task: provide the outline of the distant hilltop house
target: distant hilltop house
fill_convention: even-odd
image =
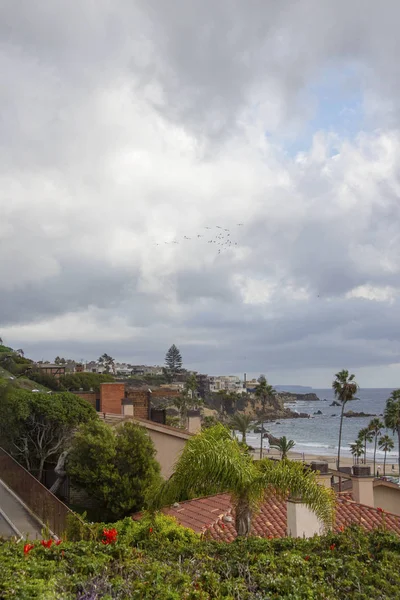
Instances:
[[[66,371],[66,365],[60,365],[52,363],[39,362],[34,364],[34,368],[41,373],[51,375],[58,379],[61,376],[65,375]]]
[[[237,376],[230,375],[226,376],[219,376],[209,377],[210,381],[210,392],[227,391],[227,392],[242,393],[243,391],[243,385],[241,379]]]

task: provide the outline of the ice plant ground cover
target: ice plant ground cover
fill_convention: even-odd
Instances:
[[[149,599],[172,600],[240,599],[251,600],[287,598],[293,600],[313,599],[320,600],[360,600],[397,598],[400,587],[400,538],[382,529],[367,534],[357,527],[344,528],[343,532],[305,540],[288,538],[276,539],[253,538],[237,540],[231,544],[214,542],[178,525],[170,517],[158,516],[153,519],[146,517],[139,523],[126,519],[111,526],[97,524],[84,530],[72,525],[60,544],[37,541],[22,543],[4,541],[0,543],[0,599],[39,600]]]

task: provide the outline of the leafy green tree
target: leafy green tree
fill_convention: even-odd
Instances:
[[[302,501],[317,514],[318,518],[328,526],[332,525],[334,510],[334,495],[332,490],[318,484],[315,473],[310,470],[305,472],[303,465],[292,461],[273,461],[266,459],[255,462],[250,455],[243,450],[237,441],[231,437],[228,430],[220,424],[204,431],[188,440],[176,465],[173,475],[153,494],[151,502],[153,509],[170,504],[184,494],[190,497],[206,494],[210,489],[231,494],[235,510],[235,526],[239,536],[246,536],[250,534],[252,517],[267,493],[274,492],[286,497],[289,493],[296,497],[301,497]]]
[[[350,444],[350,448],[352,456],[356,459],[356,464],[359,464],[359,458],[363,455],[364,451],[364,447],[362,439],[358,438],[353,444]]]
[[[160,484],[160,468],[158,463],[155,459],[155,448],[145,428],[130,422],[125,423],[115,429],[100,421],[96,420],[80,427],[74,438],[66,469],[73,483],[87,492],[91,498],[95,500],[104,520],[117,519],[143,508],[147,491],[152,487]]]
[[[181,354],[179,350],[174,343],[168,350],[165,357],[165,367],[163,368],[163,372],[168,381],[168,382],[172,382],[175,378],[182,370],[182,365],[183,363]]]
[[[358,438],[362,441],[364,449],[363,451],[364,457],[364,464],[366,464],[367,448],[367,442],[370,442],[369,443],[373,441],[373,434],[369,428],[365,427],[359,431]]]
[[[344,408],[348,402],[356,399],[355,395],[359,387],[355,380],[355,375],[353,374],[349,375],[349,371],[344,369],[336,374],[332,386],[335,396],[341,405],[341,411],[339,433],[338,449],[337,468],[340,471],[340,460],[341,448],[342,432]]]
[[[185,391],[193,398],[197,398],[198,388],[198,384],[196,376],[193,372],[186,380],[185,385]]]
[[[33,473],[38,479],[42,481],[44,465],[48,462],[57,462],[59,456],[70,443],[75,429],[79,424],[84,423],[96,418],[96,413],[93,407],[85,400],[74,394],[66,393],[49,394],[45,393],[36,393],[3,385],[0,389],[0,436],[1,444],[29,471]]]
[[[376,461],[376,454],[378,438],[381,432],[381,431],[384,427],[384,423],[378,418],[375,418],[370,421],[368,428],[371,432],[373,434],[374,442],[373,468],[373,472],[375,477],[376,469],[375,471]]]
[[[193,405],[194,399],[184,390],[180,395],[174,398],[172,402],[173,406],[174,406],[178,409],[180,417],[181,425],[186,426],[187,412]]]
[[[399,476],[400,474],[400,389],[392,391],[391,395],[387,401],[384,413],[385,426],[398,436],[398,464]]]
[[[288,452],[295,446],[295,442],[293,440],[289,440],[285,437],[287,436],[283,436],[275,443],[270,443],[270,446],[280,451],[281,453],[281,458],[282,460],[287,459]]]
[[[239,399],[239,395],[235,392],[229,392],[226,390],[220,390],[215,393],[215,397],[219,399],[220,401],[219,409],[222,414],[232,415],[236,408]]]
[[[105,368],[106,373],[110,373],[111,372],[115,373],[115,363],[114,359],[110,356],[108,354],[104,353],[103,355],[99,357],[98,361],[101,366]]]
[[[254,419],[250,416],[242,413],[236,413],[232,418],[230,422],[230,429],[241,432],[242,438],[242,443],[246,445],[246,435],[252,428],[252,424]]]
[[[209,416],[205,416],[202,421],[202,429],[207,429],[216,425],[219,423],[218,419],[213,415],[207,415]]]
[[[90,390],[99,391],[101,383],[105,383],[114,381],[114,376],[109,373],[101,373],[79,372],[77,373],[68,373],[59,377],[58,384],[62,389],[76,391],[82,388],[83,391],[88,391]]]
[[[394,447],[394,442],[392,438],[388,435],[385,435],[379,438],[378,445],[381,450],[384,451],[384,475],[386,475],[386,466],[387,452],[393,451]]]

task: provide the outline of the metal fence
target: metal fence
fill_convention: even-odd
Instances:
[[[67,523],[67,516],[73,512],[33,476],[7,453],[4,449],[0,447],[0,477],[4,482],[25,504],[40,521],[50,528],[50,530],[60,538],[65,531]]]

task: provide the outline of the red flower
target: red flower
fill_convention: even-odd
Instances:
[[[330,546],[330,550],[333,551],[335,548],[336,546],[333,542]]]
[[[226,526],[222,523],[220,523],[221,530],[222,529],[226,528],[224,527]]]
[[[61,552],[62,557],[66,556],[65,555],[65,551],[63,549]]]
[[[377,510],[378,512],[383,513],[384,511],[382,508],[378,507]]]
[[[306,561],[309,561],[310,560],[310,556],[308,555],[304,557],[305,562]]]
[[[24,554],[28,554],[34,547],[34,545],[29,543],[24,545]]]
[[[339,528],[340,531],[343,532],[344,532],[345,528],[344,525],[341,525]]]
[[[59,538],[55,543],[55,545],[59,546],[62,542],[61,538],[60,540]]]
[[[149,529],[149,533],[152,533],[153,532],[153,528],[151,526]]]
[[[268,539],[273,539],[273,536],[272,535],[268,535]]]
[[[118,533],[116,529],[109,529],[111,530],[104,529],[103,531],[103,535],[102,544],[106,545],[114,543],[117,541]]]
[[[50,548],[53,543],[53,539],[48,539],[50,540],[41,540],[41,544],[43,547]]]

